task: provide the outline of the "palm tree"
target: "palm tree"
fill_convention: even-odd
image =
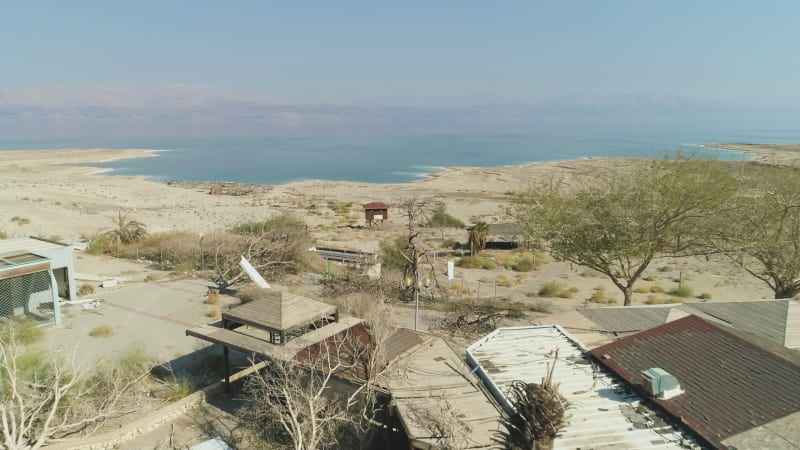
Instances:
[[[489,224],[482,222],[478,222],[468,228],[469,235],[468,238],[470,246],[471,255],[476,255],[485,249],[490,229]]]
[[[146,226],[142,223],[134,220],[127,220],[127,214],[123,214],[123,212],[119,211],[116,221],[116,228],[106,232],[104,235],[114,240],[119,244],[127,244],[141,241],[143,239],[147,236]]]

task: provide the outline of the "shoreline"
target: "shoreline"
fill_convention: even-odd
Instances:
[[[139,177],[148,181],[165,184],[189,184],[193,183],[224,184],[236,183],[245,186],[253,185],[280,186],[313,182],[338,183],[355,183],[377,185],[411,185],[429,182],[443,176],[466,171],[493,170],[502,171],[518,168],[527,168],[538,165],[553,165],[592,161],[624,160],[629,159],[641,159],[641,156],[582,156],[571,159],[534,161],[521,163],[483,166],[425,166],[433,171],[415,173],[405,180],[389,182],[354,180],[334,180],[322,178],[294,179],[278,182],[248,182],[229,180],[220,180],[168,178],[162,176],[130,173],[117,173],[114,168],[95,167],[91,164],[112,162],[118,160],[148,157],[156,157],[165,152],[172,151],[167,149],[142,149],[96,148],[53,148],[32,150],[0,149],[0,167],[12,164],[4,156],[9,154],[25,157],[12,162],[14,165],[33,163],[63,165],[69,165],[86,169],[88,174],[128,177]],[[751,156],[756,161],[774,159],[779,150],[761,149],[772,144],[736,144],[703,143],[692,146]],[[746,149],[735,147],[736,145],[751,146]]]
[[[30,150],[0,151],[0,231],[10,237],[33,235],[58,238],[73,242],[110,228],[118,211],[130,212],[132,218],[146,224],[151,232],[186,230],[205,232],[228,228],[244,221],[264,220],[280,210],[298,214],[324,240],[346,240],[340,226],[363,222],[360,205],[375,201],[396,205],[412,198],[424,199],[445,205],[449,214],[466,223],[481,221],[498,224],[504,220],[504,204],[509,200],[508,193],[553,176],[571,178],[626,168],[638,158],[597,157],[490,167],[455,166],[430,174],[423,179],[397,183],[377,183],[350,181],[307,180],[278,184],[225,183],[230,191],[221,195],[210,195],[211,187],[223,181],[153,180],[143,175],[117,174],[90,164],[122,159],[157,156],[157,152],[149,149],[65,149],[37,151]],[[789,154],[793,159],[787,160],[785,154],[767,149],[759,160],[782,163],[800,160],[800,151]],[[329,205],[349,205],[345,213]],[[397,214],[390,214],[389,222],[402,221]],[[14,217],[29,219],[22,224]]]
[[[466,172],[495,170],[501,172],[511,170],[522,170],[540,166],[557,165],[616,160],[641,159],[633,156],[612,157],[584,156],[579,158],[549,161],[539,161],[516,164],[492,166],[455,166],[437,167],[438,171],[423,173],[407,181],[387,183],[352,180],[304,179],[275,183],[249,183],[227,180],[164,179],[142,174],[115,174],[113,168],[92,167],[92,163],[103,163],[127,159],[154,157],[169,150],[146,149],[74,148],[28,150],[0,149],[0,166],[58,165],[84,169],[88,175],[138,178],[150,182],[173,186],[192,185],[196,186],[233,185],[248,187],[262,186],[267,187],[284,186],[314,183],[330,183],[380,185],[416,185],[423,184],[445,177]],[[783,164],[800,160],[800,144],[715,143],[694,144],[699,147],[749,155],[757,162]],[[16,157],[8,160],[7,154]]]

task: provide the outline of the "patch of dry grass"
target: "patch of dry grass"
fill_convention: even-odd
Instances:
[[[114,336],[115,332],[114,328],[110,325],[106,324],[102,324],[95,327],[89,332],[89,336],[96,337],[109,337]]]
[[[205,315],[213,320],[218,321],[216,320],[221,320],[221,309],[219,305],[213,305],[208,307]]]
[[[618,302],[611,295],[607,293],[604,286],[598,285],[594,290],[590,297],[586,301],[587,303],[606,304],[615,304]]]

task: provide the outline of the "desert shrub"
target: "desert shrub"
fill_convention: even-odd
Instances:
[[[110,249],[106,249],[106,253],[132,259],[144,259],[175,268],[177,266],[183,271],[193,271],[200,262],[200,236],[196,233],[184,230],[148,234],[141,241],[117,246],[112,241]],[[213,258],[209,257],[205,261],[207,266],[213,263]],[[204,246],[208,256],[210,247]]]
[[[338,214],[343,215],[347,215],[353,206],[353,202],[346,202],[328,201],[328,208]]]
[[[87,251],[89,254],[96,255],[103,254],[108,252],[117,247],[110,237],[105,235],[100,234],[92,237],[87,247]]]
[[[525,254],[520,256],[515,266],[511,269],[518,272],[529,272],[534,270],[534,260],[533,255]]]
[[[209,307],[208,307],[206,311],[206,317],[216,321],[221,320],[222,316],[221,315],[221,309],[219,305],[213,305]]]
[[[80,297],[81,296],[89,295],[94,293],[94,288],[91,284],[85,283],[79,287],[77,293]]]
[[[442,248],[447,249],[451,249],[455,248],[458,243],[459,242],[452,238],[447,238],[442,241],[441,246]]]
[[[677,297],[686,298],[693,296],[693,291],[691,287],[687,284],[683,284],[673,289],[668,292],[669,294]]]
[[[496,268],[497,264],[493,258],[481,255],[479,256],[464,256],[459,258],[455,260],[455,266],[458,267],[468,269],[477,269],[492,270]]]
[[[95,327],[89,332],[89,336],[96,337],[109,337],[114,336],[115,332],[112,326],[106,324],[102,324]]]
[[[446,206],[443,204],[438,205],[432,210],[428,225],[434,227],[441,227],[462,228],[466,225],[455,217],[446,212]]]
[[[30,223],[30,219],[29,219],[25,217],[15,216],[11,218],[11,222],[16,222],[18,226],[19,225],[25,225]]]
[[[540,286],[538,291],[538,295],[542,297],[554,297],[561,291],[561,287],[558,283],[554,281],[550,281],[545,283]]]
[[[644,303],[648,305],[669,304],[677,302],[674,298],[666,297],[662,297],[655,295],[649,295]]]
[[[601,285],[596,287],[590,297],[586,300],[588,303],[605,304],[612,304],[616,303],[616,300],[606,292],[605,287]]]
[[[144,279],[145,282],[154,282],[159,280],[164,277],[160,274],[156,273],[149,273]]]
[[[4,230],[0,230],[0,240],[5,239],[7,239],[7,234]]]
[[[657,278],[653,275],[650,275],[643,277],[644,282],[645,281],[652,282],[656,281]]]
[[[232,234],[254,236],[263,234],[277,228],[290,228],[295,227],[305,230],[306,226],[305,222],[291,214],[282,213],[264,221],[257,221],[245,222],[235,225],[231,230]]]
[[[211,305],[218,305],[220,301],[220,297],[218,292],[214,290],[212,290],[208,292],[208,293],[205,300],[205,303]]]
[[[579,292],[579,289],[575,287],[568,287],[570,288],[565,288],[560,290],[556,295],[556,296],[560,298],[569,299],[573,298],[576,293]]]
[[[669,272],[673,270],[674,269],[670,266],[666,265],[665,266],[661,266],[656,269],[657,271],[662,272]]]
[[[651,292],[650,288],[646,287],[639,287],[633,290],[636,293],[649,293]]]
[[[195,266],[192,262],[178,262],[180,263],[173,264],[172,268],[173,272],[180,274],[187,274],[192,272],[195,270]]]
[[[194,391],[193,383],[185,376],[174,377],[168,384],[167,397],[168,401],[176,401],[186,397]]]
[[[488,270],[492,270],[496,268],[496,264],[493,258],[482,257],[480,263],[480,268],[483,269]]]
[[[704,292],[698,297],[703,300],[708,300],[712,298],[712,296],[711,294],[707,292]]]
[[[654,293],[662,293],[664,292],[664,288],[662,286],[658,285],[653,285],[649,288],[649,292]]]
[[[552,304],[542,299],[539,299],[530,306],[530,310],[534,312],[550,314],[553,310],[552,308]]]
[[[10,338],[13,332],[15,342],[24,345],[32,344],[37,342],[44,336],[44,329],[35,321],[27,319],[13,319],[4,323],[0,323],[0,344],[4,344],[10,342]]]
[[[500,263],[504,268],[518,272],[529,272],[534,270],[534,259],[533,254],[527,252],[523,253],[513,253],[500,259]],[[538,266],[538,258],[536,261]]]
[[[496,283],[501,286],[506,287],[512,287],[518,284],[517,280],[509,278],[504,275],[501,274],[496,277]]]

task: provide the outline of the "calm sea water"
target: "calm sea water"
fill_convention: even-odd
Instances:
[[[750,158],[750,155],[697,147],[702,142],[750,142],[767,143],[800,142],[800,130],[752,130],[728,132],[600,132],[440,134],[331,135],[274,136],[257,138],[149,139],[94,139],[0,140],[0,149],[31,149],[77,147],[146,148],[162,150],[158,157],[118,161],[95,165],[114,170],[110,173],[128,175],[144,175],[160,180],[173,179],[275,184],[307,179],[342,180],[370,182],[402,182],[415,180],[448,166],[497,166],[592,157],[662,157],[681,148],[685,151],[728,160]]]

